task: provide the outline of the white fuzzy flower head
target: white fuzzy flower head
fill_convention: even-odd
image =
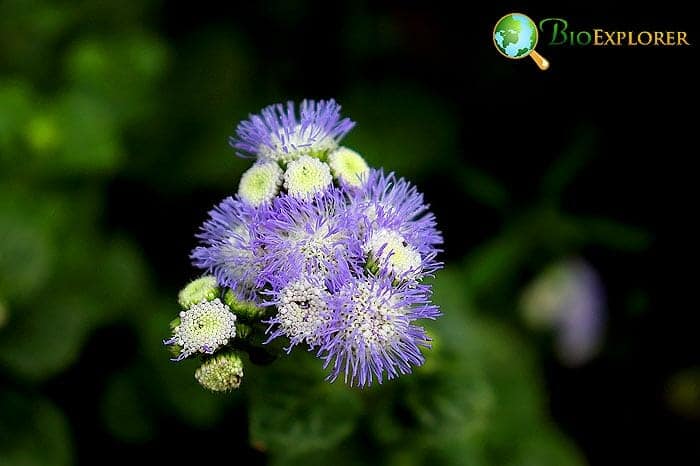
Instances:
[[[290,339],[292,346],[300,342],[305,342],[311,347],[318,345],[320,336],[319,332],[328,317],[328,308],[326,303],[327,291],[305,280],[301,280],[290,284],[281,290],[277,306],[278,312],[272,322],[279,325],[273,337],[283,334]]]
[[[369,171],[369,167],[361,155],[354,151],[345,147],[340,147],[328,156],[328,162],[333,176],[342,183],[350,186],[361,187]]]
[[[369,241],[364,246],[365,252],[370,255],[370,259],[376,262],[379,267],[386,267],[388,271],[398,277],[410,278],[405,275],[417,275],[420,270],[421,264],[421,255],[414,247],[406,242],[403,236],[394,230],[386,229],[379,229],[371,234]]]
[[[181,348],[179,356],[175,360],[179,361],[196,353],[213,354],[216,350],[225,345],[236,335],[235,323],[237,318],[226,305],[217,298],[212,301],[199,303],[193,306],[188,310],[180,312],[180,323],[175,327],[173,337],[163,343],[170,345],[175,345]]]
[[[237,352],[224,352],[206,360],[195,372],[195,378],[206,389],[216,392],[224,392],[236,389],[239,387],[244,374],[243,369],[243,361]]]
[[[308,198],[315,194],[323,191],[332,184],[332,178],[329,166],[317,158],[305,155],[296,160],[290,162],[287,167],[284,177],[284,185],[289,195],[300,198]]]
[[[242,175],[239,186],[238,193],[242,200],[254,206],[257,206],[267,202],[277,195],[282,184],[282,180],[283,174],[282,170],[276,162],[275,161],[255,164]]]
[[[307,154],[315,154],[324,153],[337,147],[335,139],[330,135],[326,134],[322,128],[312,125],[304,126],[296,125],[293,130],[289,131],[285,128],[281,128],[275,133],[271,133],[270,138],[270,143],[259,146],[259,152],[261,159],[279,161],[283,163],[287,163],[300,157]]]
[[[362,338],[354,338],[362,342],[367,348],[378,347],[386,348],[396,341],[399,335],[399,329],[397,325],[402,315],[401,309],[394,305],[391,300],[377,295],[368,283],[359,283],[356,289],[351,294],[344,290],[341,294],[352,303],[344,315],[347,322],[345,329],[340,332],[345,340],[352,341],[354,332]]]

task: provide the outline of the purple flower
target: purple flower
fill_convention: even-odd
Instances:
[[[290,101],[285,107],[281,104],[270,105],[262,110],[259,115],[250,115],[248,120],[241,122],[236,129],[236,136],[230,139],[231,145],[240,151],[239,155],[286,162],[303,154],[324,153],[336,148],[339,142],[355,125],[349,118],[341,118],[339,105],[333,99],[325,101],[304,100],[299,107],[299,117],[297,117],[294,103]]]
[[[352,198],[353,210],[365,218],[366,227],[363,231],[362,241],[367,252],[373,255],[379,266],[402,278],[418,279],[431,274],[443,265],[435,259],[440,250],[437,246],[444,242],[441,233],[437,230],[434,215],[429,211],[422,194],[410,183],[402,178],[398,178],[392,173],[387,175],[379,170],[371,170],[363,189],[353,191]]]
[[[368,386],[375,380],[381,384],[384,378],[392,379],[402,374],[410,373],[412,366],[420,366],[425,360],[419,348],[430,348],[429,339],[423,328],[414,324],[417,319],[434,319],[440,315],[437,307],[429,303],[429,287],[422,285],[396,285],[389,276],[346,276],[344,280],[336,280],[339,287],[329,298],[328,305],[332,313],[325,325],[319,355],[324,361],[324,367],[331,367],[331,372],[327,379],[333,381],[340,377],[349,385]]]
[[[260,251],[256,249],[254,240],[256,227],[260,220],[261,211],[237,199],[228,197],[208,213],[210,217],[202,226],[200,232],[197,236],[200,240],[201,246],[196,247],[191,254],[194,265],[214,275],[220,285],[231,288],[240,299],[258,300],[255,289],[258,285],[260,269]]]
[[[322,281],[343,267],[355,271],[363,265],[364,260],[357,227],[358,221],[353,211],[347,208],[347,196],[343,190],[331,187],[326,191],[316,195],[310,200],[299,199],[288,195],[282,195],[274,199],[270,206],[265,207],[264,221],[260,223],[257,244],[265,253],[262,262],[261,279],[278,291],[293,281],[315,277]]]

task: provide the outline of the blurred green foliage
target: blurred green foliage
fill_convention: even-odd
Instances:
[[[75,434],[77,420],[52,397],[51,384],[73,370],[82,381],[94,376],[80,373],[88,342],[105,329],[122,326],[135,335],[131,348],[121,348],[103,357],[134,353],[121,364],[105,359],[106,376],[95,405],[84,409],[99,412],[100,428],[120,443],[147,445],[159,437],[165,425],[173,422],[214,433],[233,412],[248,414],[228,436],[229,442],[246,443],[267,455],[271,464],[502,465],[562,466],[583,464],[580,453],[551,423],[534,345],[513,321],[523,275],[562,255],[574,253],[590,243],[628,252],[644,249],[650,238],[643,232],[607,219],[574,217],[561,210],[556,198],[585,163],[595,134],[585,129],[542,181],[542,198],[504,221],[500,235],[474,246],[465,258],[453,261],[435,280],[435,298],[445,316],[429,326],[435,347],[414,375],[361,391],[325,382],[317,360],[302,351],[268,366],[248,365],[242,389],[225,397],[204,392],[192,378],[196,362],[172,364],[160,343],[177,308],[175,288],[159,279],[164,266],[146,251],[142,238],[128,229],[109,225],[114,182],[136,183],[156,198],[146,202],[157,207],[161,198],[185,199],[203,189],[227,196],[249,161],[234,158],[225,143],[236,121],[269,101],[252,97],[257,84],[249,71],[254,60],[244,37],[215,25],[190,37],[176,49],[147,21],[152,7],[148,1],[122,8],[121,2],[68,2],[0,1],[0,463],[4,466],[69,465],[91,447]],[[497,178],[456,158],[458,129],[450,105],[422,89],[397,82],[378,86],[359,85],[337,96],[359,127],[346,142],[363,153],[369,162],[418,181],[448,171],[466,198],[502,214],[512,207],[511,193]],[[175,217],[157,217],[162,235],[177,229],[195,228]],[[202,220],[209,204],[190,206]],[[381,43],[388,47],[393,39],[389,29]],[[187,254],[178,244],[167,254]]]

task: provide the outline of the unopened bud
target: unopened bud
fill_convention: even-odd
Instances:
[[[318,159],[305,155],[296,160],[289,162],[284,177],[284,185],[289,195],[300,198],[307,198],[323,191],[332,184],[332,179],[329,166],[325,163]]]
[[[340,147],[331,153],[328,157],[328,162],[333,176],[343,184],[356,187],[362,186],[364,180],[369,172],[369,167],[361,155],[354,151],[345,147]]]
[[[238,193],[242,200],[254,206],[260,205],[269,201],[277,195],[282,184],[282,178],[283,174],[282,170],[276,162],[275,161],[255,164],[242,175],[239,186]]]
[[[202,302],[211,301],[218,297],[220,292],[215,276],[205,276],[191,282],[182,289],[178,296],[178,301],[183,309],[188,309],[194,305]]]
[[[233,390],[239,387],[244,374],[243,369],[243,362],[239,354],[234,351],[219,354],[208,359],[195,371],[195,378],[206,389],[216,392],[223,392]]]

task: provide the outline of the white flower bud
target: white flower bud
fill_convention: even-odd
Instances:
[[[330,173],[330,169],[327,164],[316,158],[305,155],[296,160],[289,162],[287,169],[284,175],[284,186],[289,194],[295,197],[304,198],[309,197],[324,190],[332,184],[332,177]]]
[[[328,156],[328,163],[334,177],[344,184],[356,187],[361,187],[369,172],[369,167],[360,154],[346,147],[340,147]]]
[[[242,200],[254,206],[260,205],[269,201],[277,195],[282,184],[282,170],[276,162],[275,161],[255,164],[242,175],[239,186],[238,193]]]

